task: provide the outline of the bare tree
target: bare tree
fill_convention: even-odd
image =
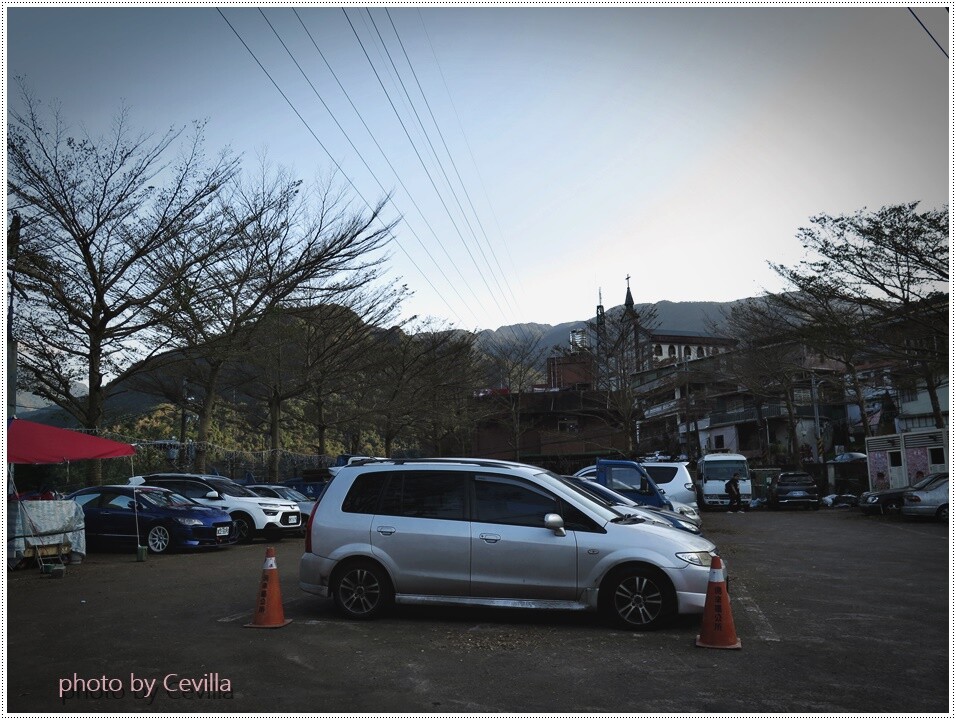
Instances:
[[[96,139],[85,133],[71,135],[56,106],[47,120],[33,96],[23,87],[24,110],[11,112],[8,124],[8,195],[22,219],[19,254],[16,264],[16,289],[22,300],[13,323],[21,352],[20,363],[28,389],[66,410],[81,426],[97,430],[103,423],[107,381],[125,378],[138,361],[170,346],[173,339],[160,322],[166,298],[184,274],[202,271],[221,248],[222,238],[208,232],[217,223],[216,201],[222,188],[237,172],[237,160],[224,152],[209,163],[204,155],[201,124],[173,157],[184,131],[173,129],[158,137],[131,133],[127,111],[118,112],[110,135]],[[99,465],[93,464],[92,481],[99,481]]]
[[[939,310],[948,294],[950,249],[948,209],[917,212],[917,202],[886,206],[875,212],[859,211],[851,215],[833,216],[824,214],[811,218],[811,226],[799,230],[798,237],[810,257],[791,267],[771,263],[771,267],[792,286],[796,295],[780,297],[797,299],[789,305],[791,310],[799,309],[795,304],[810,298],[816,311],[803,310],[805,328],[810,329],[823,317],[830,325],[831,339],[814,345],[840,349],[838,354],[857,353],[856,343],[867,340],[870,352],[916,371],[926,386],[938,428],[945,426],[936,391],[947,374],[949,314]]]
[[[404,437],[417,445],[416,433],[432,419],[437,427],[447,415],[440,407],[443,400],[448,401],[461,396],[461,381],[472,377],[466,362],[470,359],[471,339],[436,325],[431,321],[424,321],[406,331],[394,327],[379,339],[376,352],[378,359],[373,371],[378,391],[375,406],[376,425],[387,457],[392,455],[396,441]]]
[[[547,349],[541,346],[538,337],[529,333],[519,334],[515,331],[511,338],[496,340],[484,349],[483,365],[485,370],[487,387],[503,389],[505,394],[494,394],[496,411],[505,416],[515,461],[521,459],[521,439],[524,428],[522,421],[522,394],[531,391],[535,384],[541,382],[544,376],[543,370]]]
[[[191,366],[186,370],[190,386],[196,390],[194,409],[198,416],[196,468],[204,472],[208,434],[219,398],[224,368],[246,351],[259,323],[275,309],[299,304],[346,303],[360,290],[379,281],[383,249],[393,227],[381,221],[382,203],[367,213],[353,212],[341,191],[326,180],[308,189],[282,169],[274,169],[262,160],[255,176],[230,188],[232,193],[221,202],[221,214],[234,235],[227,252],[220,253],[211,266],[185,275],[174,287],[165,316],[170,332],[184,343]],[[165,375],[153,373],[150,379],[157,393],[167,396],[178,392]]]

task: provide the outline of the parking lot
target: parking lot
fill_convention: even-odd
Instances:
[[[729,569],[731,605],[741,651],[696,648],[700,617],[681,618],[675,626],[654,633],[628,633],[606,627],[592,614],[401,607],[380,622],[358,623],[339,619],[329,604],[297,589],[297,568],[302,540],[275,543],[286,617],[294,622],[281,629],[249,629],[266,547],[265,542],[190,555],[154,556],[137,563],[134,554],[92,554],[57,579],[31,568],[7,572],[7,629],[6,708],[8,712],[325,713],[944,713],[952,710],[949,680],[951,543],[948,526],[887,516],[865,517],[855,509],[704,515],[705,534],[716,543]]]

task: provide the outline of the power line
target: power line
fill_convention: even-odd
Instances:
[[[346,130],[342,126],[331,109],[322,97],[289,48],[283,40],[273,25],[266,16],[263,10],[259,7],[259,11],[263,18],[275,35],[279,42],[286,51],[290,58],[309,85],[315,95],[328,113],[359,158],[378,185],[383,194],[388,195],[388,193],[375,173],[372,169],[359,149],[358,149]],[[465,303],[464,299],[458,292],[456,287],[451,282],[440,265],[439,265],[423,242],[411,226],[408,227],[410,231],[429,258],[444,278],[446,282],[450,285],[461,301]],[[396,177],[399,181],[399,182],[408,194],[408,191],[401,179],[396,172]],[[414,199],[410,197],[417,210],[418,208],[417,204],[415,204]],[[399,211],[403,219],[404,219],[404,215]],[[388,166],[392,167],[390,162]],[[396,204],[392,201],[393,206]],[[322,60],[325,60],[324,55]],[[367,124],[365,129],[368,129]],[[407,220],[406,221],[406,225],[408,225]],[[420,209],[419,212],[421,214]]]
[[[309,124],[281,88],[256,55],[224,14],[221,9],[217,7],[217,11],[273,85],[318,144],[328,156],[337,169],[369,209],[374,211],[372,204],[368,201],[315,133]],[[461,319],[442,294],[434,286],[426,275],[419,270],[420,274],[456,317],[461,321]],[[396,245],[408,259],[414,267],[418,267],[394,234],[389,232]],[[379,218],[380,222],[386,227],[383,221]]]
[[[429,180],[476,269],[502,316],[505,314],[476,261],[463,235],[438,187],[409,131],[407,126],[401,117],[395,105],[369,55],[366,47],[358,33],[347,12],[346,8],[342,7],[343,12],[377,79],[404,131]],[[385,51],[389,53],[386,46]]]
[[[436,130],[461,187],[479,226],[484,231],[481,222],[462,177],[429,101],[403,41],[389,10],[386,6],[385,11],[397,40]],[[442,167],[443,174],[453,194],[472,235],[478,244],[478,248],[500,291],[504,294],[504,290],[498,281],[498,277],[487,258],[472,225],[450,180]],[[441,162],[433,148],[436,158],[441,168]],[[494,252],[488,243],[489,249],[494,257]],[[511,294],[513,300],[515,295]]]
[[[465,278],[457,264],[453,260],[439,239],[437,234],[414,198],[411,192],[407,187],[386,153],[365,120],[365,119],[353,101],[350,95],[335,72],[325,55],[320,49],[313,36],[299,14],[297,9],[293,8],[293,11],[313,45],[316,51],[322,59],[330,73],[345,96],[356,115],[364,127],[372,141],[387,164],[398,182],[405,192],[412,204],[418,212],[422,220],[431,232],[436,241],[445,254],[448,260],[456,270],[464,285],[470,290],[478,305],[483,311],[484,309],[480,301]],[[434,259],[421,240],[409,224],[410,229],[425,251],[439,269],[445,279],[452,287],[464,305],[468,305]],[[326,107],[330,114],[335,119],[334,115],[313,87],[313,90]],[[360,157],[364,160],[356,147],[352,144],[353,148]],[[348,135],[336,121],[343,133],[348,139]],[[374,172],[369,168],[367,163],[365,163],[371,174],[375,177]],[[408,219],[403,217],[407,225]]]
[[[910,7],[907,8],[910,13],[917,21],[923,29],[936,45],[944,55],[944,56],[948,58],[948,55],[946,51],[935,38],[929,30]]]

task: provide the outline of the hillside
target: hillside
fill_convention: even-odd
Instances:
[[[706,333],[710,332],[711,326],[720,321],[725,311],[739,300],[727,303],[709,302],[680,302],[662,301],[657,304],[657,327],[662,330],[679,330]],[[483,330],[478,332],[478,343],[482,346],[498,341],[505,343],[513,340],[515,336],[537,338],[539,348],[568,347],[571,330],[584,329],[594,316],[587,320],[579,320],[552,325],[533,323],[525,323],[500,327],[496,330]],[[61,410],[28,393],[21,391],[17,395],[18,415],[35,421],[64,426],[72,426],[74,422]],[[137,415],[158,402],[157,398],[134,392],[127,391],[109,399],[107,404],[111,417]],[[620,311],[622,305],[607,310],[608,314]],[[647,305],[637,305],[639,310]]]
[[[657,328],[661,330],[679,330],[709,334],[713,325],[719,325],[726,311],[738,301],[722,303],[718,302],[680,302],[662,301],[657,303]],[[571,331],[584,328],[595,319],[593,315],[590,319],[562,323],[554,326],[543,324],[527,323],[500,327],[496,330],[483,330],[478,333],[480,344],[497,341],[509,342],[516,334],[520,337],[531,336],[540,338],[538,345],[547,348],[557,346],[564,347],[568,345]],[[608,313],[620,311],[622,305],[607,310]],[[640,304],[635,306],[639,310],[649,306]]]

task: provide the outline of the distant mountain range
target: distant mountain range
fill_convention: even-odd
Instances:
[[[714,325],[720,325],[724,314],[740,300],[728,302],[681,302],[661,301],[657,303],[657,330],[699,332],[708,335]],[[533,323],[525,323],[500,327],[496,330],[483,330],[478,332],[478,342],[483,345],[498,341],[506,343],[518,335],[538,338],[538,348],[569,347],[571,331],[584,328],[595,319],[593,315],[589,320],[581,320],[552,325]],[[42,399],[28,392],[17,392],[18,417],[32,417],[39,421],[54,422],[59,425],[72,425],[64,412],[53,408]],[[123,402],[116,398],[109,401],[115,412],[118,401],[135,406],[145,402],[135,394],[125,394]],[[608,314],[618,312],[622,306],[607,309]],[[650,304],[637,304],[638,311]]]
[[[681,302],[661,301],[656,303],[657,315],[657,330],[662,331],[683,331],[709,334],[713,332],[713,327],[721,325],[726,312],[740,300],[727,302]],[[506,343],[519,333],[523,336],[540,337],[539,347],[567,347],[570,343],[570,335],[573,330],[586,328],[589,323],[594,321],[595,315],[588,320],[581,320],[553,325],[526,323],[500,327],[496,330],[483,330],[478,333],[480,343],[499,341]],[[623,306],[618,306],[605,310],[609,314],[620,311]],[[636,304],[635,307],[638,311],[652,304]]]

